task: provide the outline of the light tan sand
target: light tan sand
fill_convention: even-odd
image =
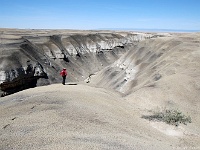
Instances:
[[[165,150],[183,147],[186,145],[187,147],[196,146],[197,142],[200,138],[198,133],[193,133],[194,130],[190,131],[183,126],[178,127],[178,128],[161,123],[153,123],[141,118],[141,110],[135,106],[129,103],[117,93],[100,88],[91,87],[80,83],[77,85],[65,85],[57,84],[25,90],[0,99],[0,149],[4,150],[13,149],[27,150],[38,149],[54,150],[71,149],[121,149],[126,150],[141,149],[167,149]],[[191,123],[188,128],[194,126]]]

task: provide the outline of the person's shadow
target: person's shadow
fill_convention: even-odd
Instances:
[[[77,85],[77,83],[66,83],[68,84],[64,84],[67,85]]]

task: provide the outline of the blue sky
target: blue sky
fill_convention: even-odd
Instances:
[[[128,28],[151,29],[164,29],[187,30],[200,30],[200,0],[0,0],[0,28],[16,28],[49,29],[90,29],[113,28]]]

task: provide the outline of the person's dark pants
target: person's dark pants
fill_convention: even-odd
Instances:
[[[66,76],[62,76],[63,78],[62,84],[65,85]]]

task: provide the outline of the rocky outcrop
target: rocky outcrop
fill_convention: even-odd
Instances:
[[[15,92],[29,88],[36,87],[37,85],[37,81],[39,78],[43,78],[47,79],[48,78],[46,73],[45,73],[43,68],[41,64],[37,62],[36,64],[31,64],[31,62],[29,61],[27,61],[27,66],[24,68],[22,67],[10,70],[11,71],[1,71],[0,74],[0,78],[1,82],[0,86],[2,91],[5,91],[2,93],[2,97],[3,96],[14,93]]]
[[[106,33],[100,32],[93,32],[85,31],[80,34],[80,31],[76,32],[57,31],[41,30],[29,30],[26,32],[23,30],[5,30],[1,29],[1,37],[0,50],[1,54],[0,65],[0,74],[1,90],[5,91],[5,85],[13,84],[14,85],[13,80],[21,80],[21,78],[27,77],[29,78],[27,70],[30,65],[33,70],[31,77],[38,79],[34,86],[38,85],[37,86],[60,82],[61,79],[59,75],[59,72],[63,67],[68,69],[69,75],[67,81],[81,81],[87,78],[91,74],[101,70],[102,69],[115,61],[131,47],[133,43],[141,41],[152,37],[152,34],[134,33],[121,32],[117,33],[107,32]],[[23,87],[32,87],[32,85],[28,86]],[[10,87],[14,88],[14,86]]]

